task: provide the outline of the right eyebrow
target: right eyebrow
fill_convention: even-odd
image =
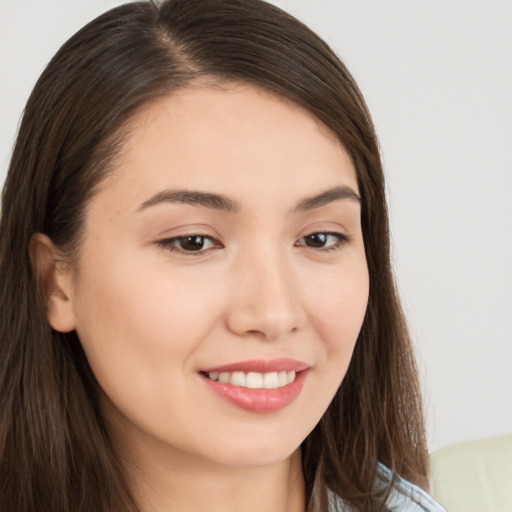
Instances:
[[[139,206],[138,211],[141,211],[150,207],[163,203],[177,203],[203,207],[211,209],[220,210],[232,213],[240,212],[240,207],[238,203],[223,195],[219,194],[195,191],[191,190],[166,190],[156,194],[144,202]]]
[[[361,202],[361,197],[356,193],[354,189],[346,185],[341,185],[327,190],[315,196],[304,199],[299,203],[295,209],[295,211],[306,211],[320,207],[339,200],[349,200],[354,201],[360,204]]]

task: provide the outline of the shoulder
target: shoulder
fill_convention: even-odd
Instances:
[[[396,475],[395,474],[394,484],[392,489],[386,502],[386,509],[392,512],[446,512],[446,510],[439,504],[426,492],[415,485]],[[349,510],[335,495],[331,493],[329,499],[330,505],[329,512],[344,512]],[[379,470],[382,481],[377,485],[388,484],[393,477],[392,472],[385,466],[379,463]]]
[[[428,494],[420,488],[404,479],[395,475],[395,483],[388,499],[387,505],[391,511],[395,512],[446,512],[444,508],[439,504]],[[379,463],[379,467],[382,475],[390,481],[392,477],[392,472],[385,466]]]

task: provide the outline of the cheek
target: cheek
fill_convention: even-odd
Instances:
[[[118,260],[116,265],[103,264],[101,274],[84,271],[81,278],[82,286],[76,310],[77,316],[77,331],[93,371],[100,385],[115,404],[121,402],[126,398],[146,400],[150,397],[162,397],[162,390],[179,385],[177,377],[188,364],[188,358],[207,335],[216,316],[214,290],[204,285],[205,280],[184,279],[164,266],[150,266]]]
[[[310,308],[313,326],[320,337],[324,349],[320,352],[318,369],[321,374],[322,387],[325,400],[320,400],[321,392],[316,394],[319,405],[320,415],[324,412],[343,380],[349,366],[357,339],[365,316],[368,301],[369,287],[369,277],[365,258],[360,256],[352,261],[347,261],[328,276],[324,276],[323,285],[323,293],[311,295]]]
[[[327,349],[327,353],[331,356],[337,353],[344,354],[350,349],[350,354],[356,342],[365,314],[368,301],[369,285],[368,271],[364,258],[351,264],[343,266],[331,275],[325,277],[321,293],[317,293],[311,298],[310,308],[316,321],[315,327],[321,335]]]
[[[315,275],[316,293],[305,282],[301,292],[307,302],[308,317],[315,341],[317,339],[316,364],[313,370],[310,385],[307,389],[307,413],[309,420],[308,426],[312,429],[328,408],[335,394],[345,377],[364,318],[368,301],[369,283],[366,261],[362,256],[327,269],[321,272],[317,271]]]

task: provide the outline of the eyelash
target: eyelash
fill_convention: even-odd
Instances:
[[[179,236],[171,238],[158,241],[158,245],[162,247],[170,252],[174,252],[185,255],[190,256],[200,256],[205,254],[210,248],[205,250],[201,248],[200,250],[186,250],[176,245],[179,243],[183,243],[183,241],[191,239],[202,239],[204,246],[204,241],[208,240],[214,243],[214,248],[221,248],[222,244],[217,240],[210,236],[203,234],[192,234],[190,235]]]
[[[349,238],[347,235],[337,232],[326,232],[320,231],[311,233],[300,238],[294,245],[299,247],[302,246],[308,247],[323,252],[329,252],[340,249],[351,240]],[[297,243],[301,240],[314,237],[320,237],[318,236],[331,237],[335,238],[335,242],[330,245],[326,247],[317,247],[317,248]]]
[[[158,245],[170,252],[174,252],[188,256],[201,256],[207,253],[212,248],[218,249],[223,247],[219,241],[208,235],[202,234],[192,234],[190,235],[179,236],[158,241]],[[294,244],[295,247],[306,247],[321,252],[325,253],[341,249],[346,244],[351,240],[347,235],[337,232],[326,232],[320,231],[311,233],[297,240]],[[335,237],[335,242],[326,247],[315,247],[309,246],[304,243],[298,243],[302,240],[310,238],[322,236],[326,238],[331,237]],[[201,238],[202,245],[207,240],[213,243],[213,247],[205,249],[201,248],[197,250],[187,250],[177,245],[191,239],[195,239],[196,243]]]

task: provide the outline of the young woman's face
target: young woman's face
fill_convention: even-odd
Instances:
[[[357,180],[349,158],[334,137],[309,114],[281,99],[250,86],[234,84],[224,89],[188,87],[147,107],[134,118],[125,147],[115,160],[115,169],[87,208],[85,237],[70,298],[76,328],[91,367],[105,395],[102,404],[113,435],[129,446],[232,466],[263,465],[283,460],[293,453],[323,415],[345,375],[364,316],[368,297],[368,274],[361,230]]]

